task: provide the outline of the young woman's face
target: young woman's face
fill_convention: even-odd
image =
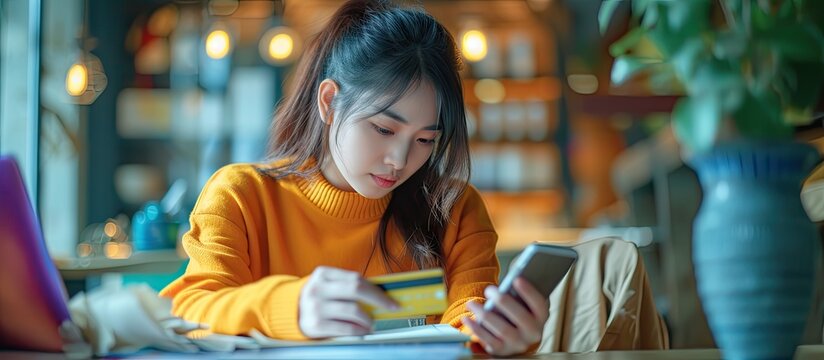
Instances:
[[[414,87],[385,111],[366,119],[353,119],[336,125],[339,119],[335,118],[329,133],[329,146],[333,161],[322,164],[321,169],[327,180],[338,188],[347,191],[355,191],[365,197],[374,199],[383,197],[408,179],[427,162],[434,148],[435,141],[440,132],[438,128],[435,92],[431,84],[423,80],[419,85]]]

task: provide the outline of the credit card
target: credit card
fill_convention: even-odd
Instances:
[[[437,268],[424,270],[392,274],[369,278],[367,280],[381,288],[393,299],[399,303],[400,309],[394,311],[379,307],[363,304],[364,309],[372,315],[375,320],[396,319],[442,314],[447,308],[446,288],[444,282],[442,269]]]

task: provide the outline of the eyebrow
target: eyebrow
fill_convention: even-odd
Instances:
[[[400,115],[389,109],[385,109],[380,113],[389,117],[394,120],[403,124],[407,124],[410,122]],[[422,130],[435,131],[441,130],[439,123],[434,125],[431,125],[423,128]]]

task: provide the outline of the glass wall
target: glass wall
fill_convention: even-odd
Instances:
[[[19,163],[26,185],[30,189],[37,189],[37,130],[38,86],[40,6],[40,0],[2,0],[0,4],[0,81],[0,134],[0,154],[14,156]],[[32,199],[36,201],[36,190]]]

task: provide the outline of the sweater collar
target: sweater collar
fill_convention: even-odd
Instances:
[[[380,217],[385,211],[391,198],[391,193],[379,199],[371,199],[364,197],[356,192],[344,191],[339,189],[333,185],[324,177],[319,170],[306,178],[297,176],[297,184],[303,194],[315,205],[325,213],[334,217],[350,220],[373,220]]]

